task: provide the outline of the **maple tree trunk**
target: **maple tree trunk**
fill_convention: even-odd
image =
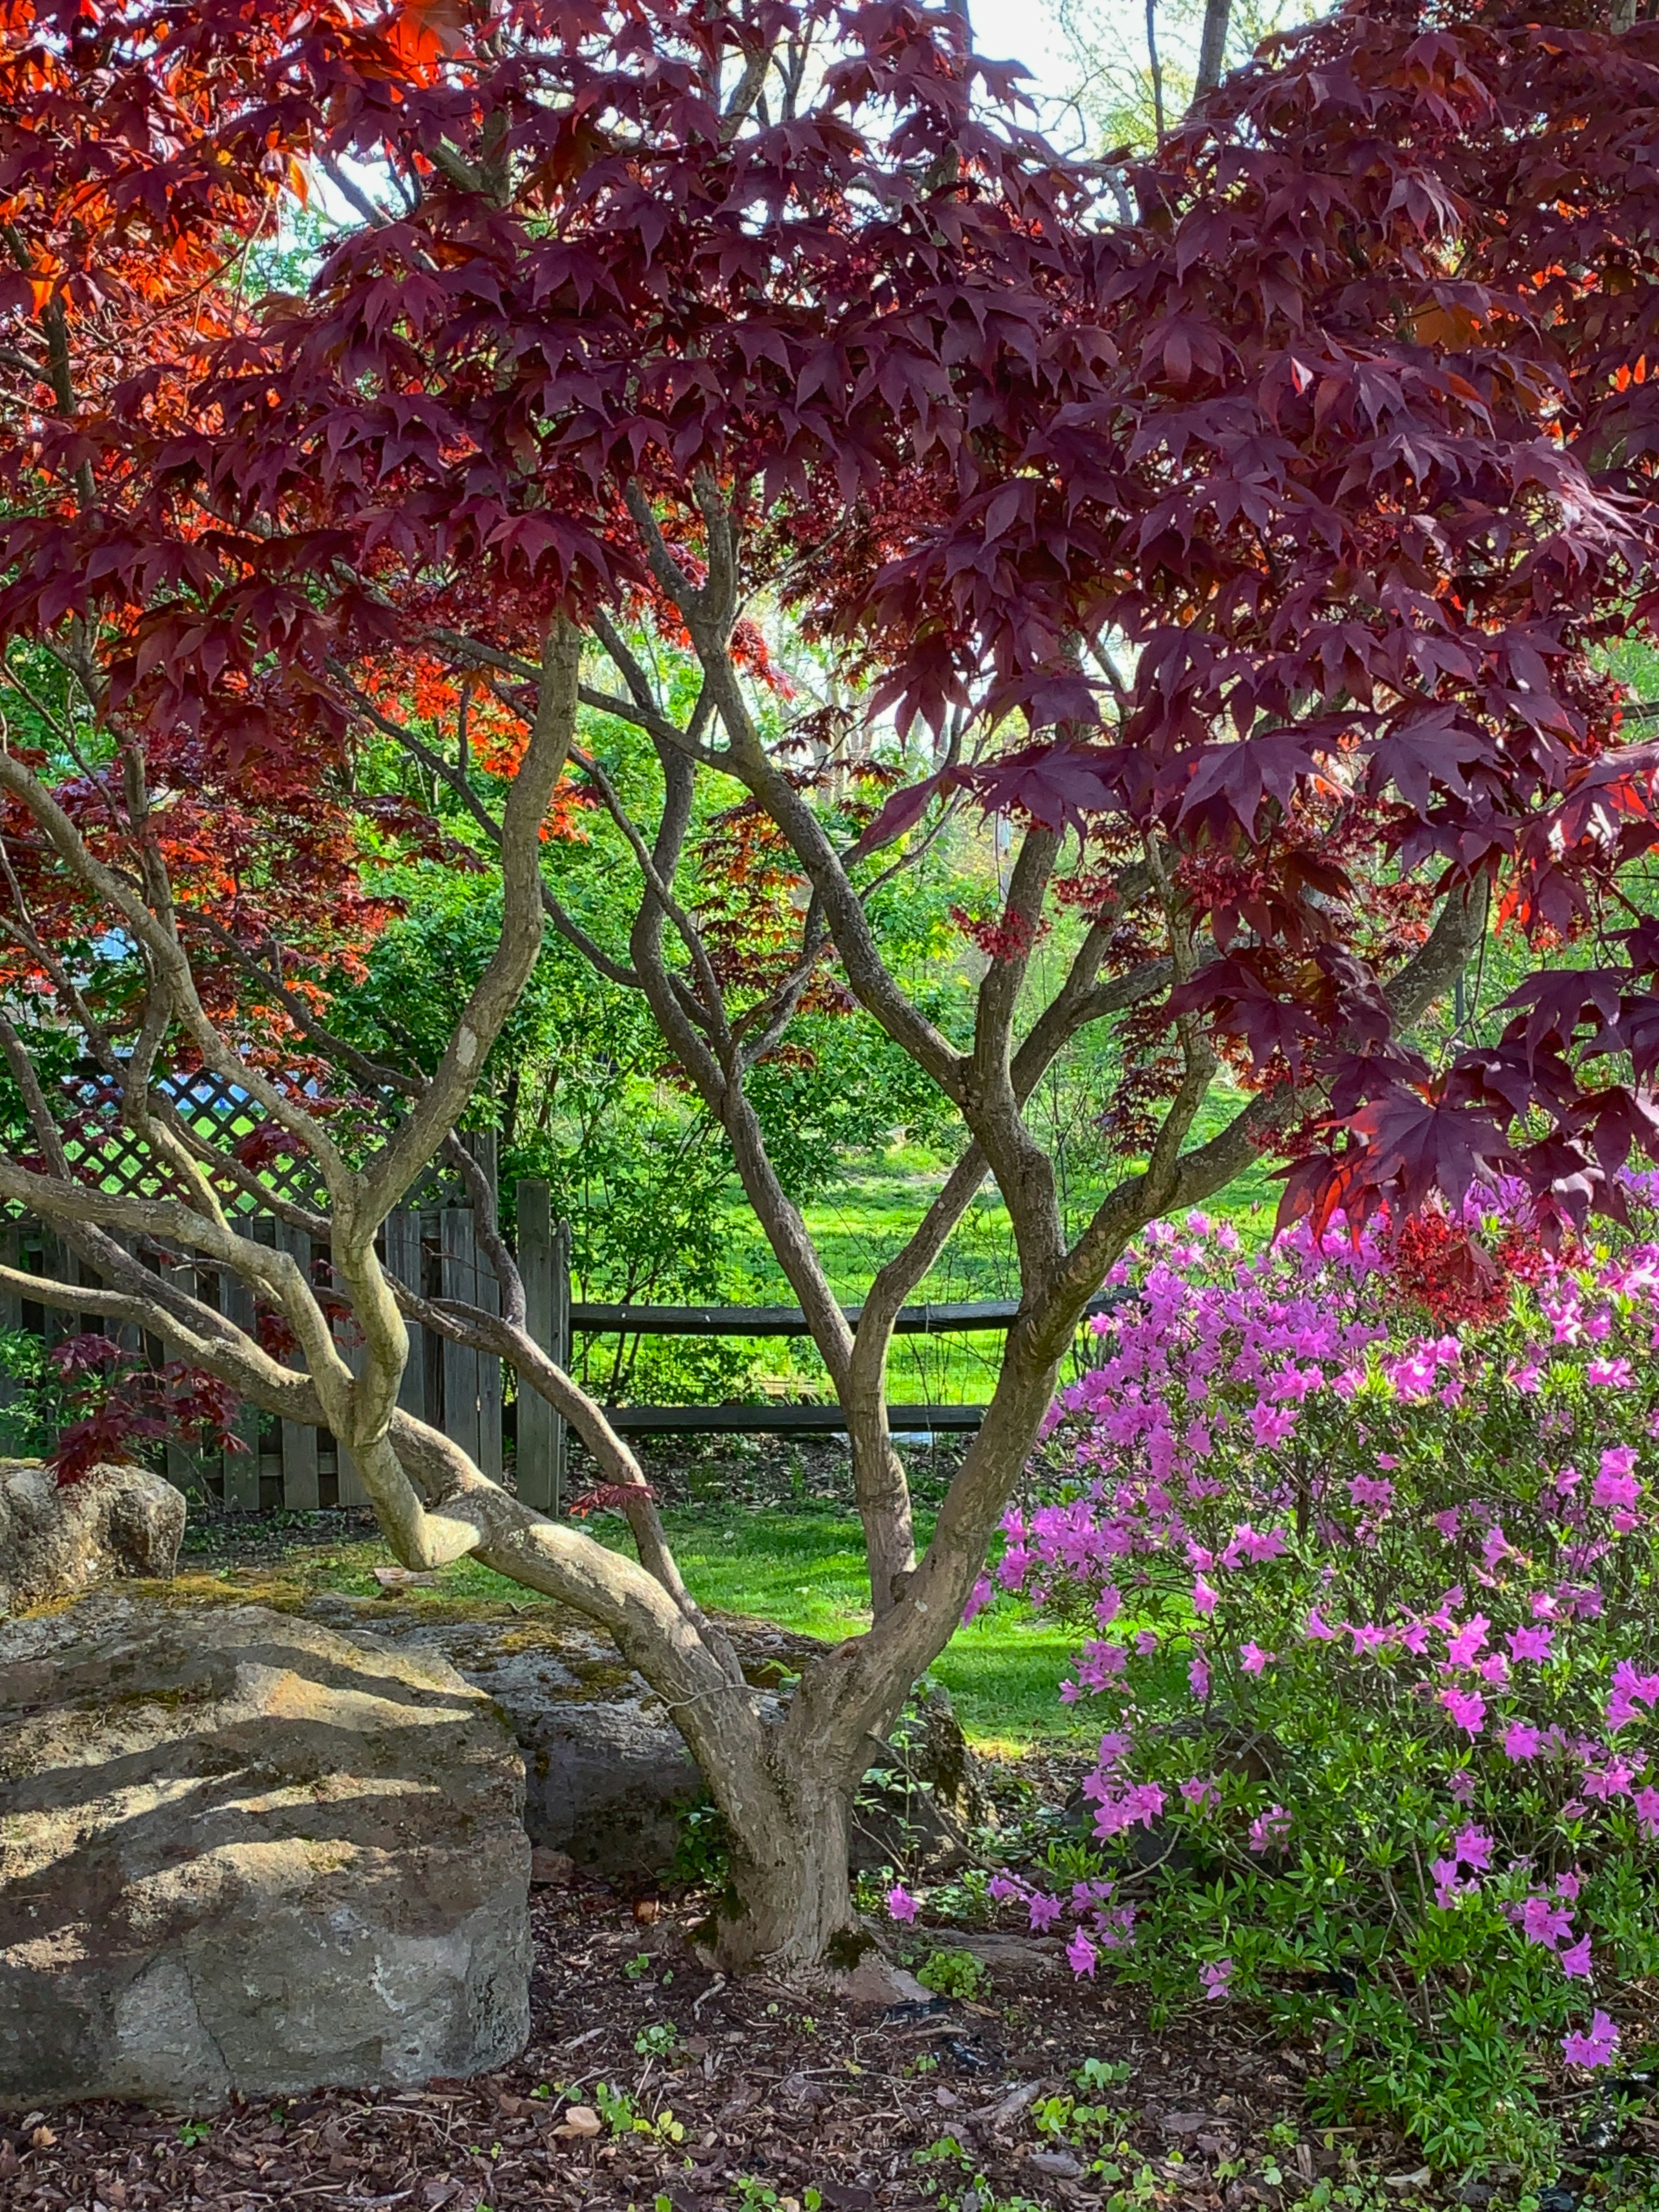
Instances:
[[[852,1382],[842,1393],[848,1423],[854,1491],[864,1534],[874,1618],[879,1620],[902,1600],[904,1583],[915,1562],[912,1509],[908,1480],[890,1436],[878,1377],[875,1393]]]
[[[954,1632],[1002,1506],[1028,1459],[1054,1384],[1056,1365],[1039,1341],[1012,1348],[985,1423],[973,1441],[922,1567],[901,1574],[899,1592],[867,1636],[846,1643],[808,1665],[763,1753],[765,1787],[755,1789],[756,1763],[748,1761],[746,1786],[734,1790],[719,1742],[708,1736],[701,1713],[678,1715],[726,1816],[732,1848],[730,1893],[713,1929],[714,1954],[729,1972],[764,1969],[785,1976],[850,1968],[880,1942],[860,1924],[850,1895],[848,1849],[852,1802],[867,1763],[870,1735],[884,1730]]]
[[[851,1897],[848,1860],[851,1802],[856,1781],[845,1774],[813,1771],[804,1765],[781,1778],[776,1791],[745,1804],[738,1822],[727,1817],[732,1844],[729,1887],[714,1917],[711,1948],[720,1967],[732,1973],[763,1969],[786,1978],[851,1966],[870,1941],[861,1930]]]

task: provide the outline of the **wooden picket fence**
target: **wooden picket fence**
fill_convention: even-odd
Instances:
[[[547,1511],[562,1504],[564,1440],[562,1425],[538,1397],[505,1406],[501,1361],[410,1326],[410,1354],[398,1396],[404,1408],[450,1436],[493,1479],[504,1473],[504,1413],[519,1425],[517,1462],[526,1501]],[[168,1447],[166,1471],[180,1486],[230,1510],[360,1506],[367,1502],[349,1453],[325,1430],[289,1423],[246,1407],[236,1425],[244,1449],[204,1454]],[[474,1211],[463,1204],[435,1202],[398,1210],[385,1224],[382,1255],[392,1271],[423,1293],[498,1310],[499,1285],[477,1243]],[[520,1184],[519,1263],[524,1273],[531,1326],[550,1347],[568,1343],[568,1231],[551,1224],[546,1183]],[[77,1315],[0,1294],[0,1326],[37,1334],[50,1346],[82,1332],[110,1334],[159,1364],[166,1354],[159,1339],[138,1346],[131,1331],[109,1330],[95,1312]],[[27,1218],[0,1225],[0,1256],[9,1266],[78,1283],[96,1281],[47,1226]],[[170,1270],[178,1285],[243,1326],[252,1327],[252,1302],[246,1286],[230,1272],[196,1262]],[[257,1215],[243,1225],[258,1239],[285,1248],[319,1287],[326,1287],[328,1250],[283,1221]],[[356,1354],[344,1329],[340,1346],[349,1364]]]

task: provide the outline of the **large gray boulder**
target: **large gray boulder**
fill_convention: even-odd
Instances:
[[[60,1486],[52,1471],[36,1462],[0,1460],[0,1614],[73,1596],[115,1576],[166,1578],[173,1574],[185,1522],[186,1505],[182,1493],[161,1476],[136,1464],[100,1464],[72,1485]]]
[[[526,1764],[525,1820],[532,1844],[568,1854],[582,1869],[611,1877],[657,1875],[674,1856],[680,1812],[703,1790],[702,1778],[659,1696],[623,1662],[609,1638],[562,1607],[538,1605],[504,1620],[447,1618],[442,1606],[400,1607],[386,1600],[313,1599],[307,1612],[355,1636],[367,1632],[405,1651],[424,1651],[441,1658],[500,1706],[514,1730]]]
[[[522,1763],[503,1716],[433,1653],[350,1642],[320,1625],[246,1606],[186,1613],[156,1601],[94,1596],[57,1614],[0,1625],[0,2105],[110,2095],[205,2110],[230,2094],[293,2094],[326,2083],[407,2087],[501,2065],[527,2039],[530,1954]]]

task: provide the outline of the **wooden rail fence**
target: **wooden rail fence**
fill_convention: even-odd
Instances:
[[[447,1433],[493,1479],[502,1476],[509,1443],[519,1493],[540,1510],[558,1513],[566,1505],[568,1440],[564,1421],[536,1394],[504,1391],[501,1361],[410,1327],[410,1355],[398,1397],[404,1409]],[[624,1304],[572,1301],[569,1224],[554,1221],[547,1183],[526,1179],[516,1184],[517,1252],[532,1334],[568,1370],[576,1334],[767,1338],[810,1334],[799,1307]],[[237,1422],[243,1450],[204,1455],[169,1447],[166,1470],[174,1481],[228,1510],[361,1505],[367,1501],[349,1455],[327,1431],[278,1420],[248,1407]],[[435,1182],[386,1221],[382,1251],[390,1271],[425,1294],[497,1309],[499,1288],[459,1185]],[[687,1406],[619,1406],[606,1410],[619,1434],[844,1433],[847,1421],[836,1404],[774,1402]],[[159,1340],[138,1345],[131,1331],[106,1331],[95,1311],[77,1316],[0,1292],[0,1328],[21,1329],[52,1346],[77,1333],[111,1333],[158,1365],[165,1355]],[[95,1285],[48,1226],[27,1218],[0,1220],[0,1259],[15,1268]],[[1018,1310],[1012,1300],[907,1306],[895,1322],[898,1334],[931,1334],[1006,1329]],[[252,1302],[244,1285],[228,1273],[197,1261],[175,1267],[176,1280],[240,1325],[252,1327]],[[968,1432],[979,1427],[985,1408],[976,1404],[890,1405],[893,1433]],[[328,1249],[273,1216],[246,1212],[246,1194],[240,1196],[249,1234],[285,1246],[313,1283],[326,1285]],[[495,1176],[495,1138],[468,1139],[492,1184]],[[142,1164],[110,1176],[111,1188],[143,1188]],[[1109,1310],[1128,1294],[1107,1292],[1091,1302],[1091,1314]],[[210,1097],[205,1110],[225,1114],[223,1097]],[[349,1335],[342,1331],[342,1353],[353,1358]],[[861,1308],[842,1309],[855,1327]]]

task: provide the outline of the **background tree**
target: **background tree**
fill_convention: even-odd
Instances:
[[[950,1637],[1041,1424],[1085,1302],[1138,1228],[1221,1188],[1267,1147],[1303,1153],[1296,1204],[1407,1205],[1500,1163],[1531,1176],[1547,1215],[1608,1202],[1605,1167],[1647,1135],[1648,935],[1565,994],[1547,979],[1501,1045],[1427,1065],[1410,1030],[1466,963],[1497,884],[1518,921],[1600,925],[1625,860],[1652,842],[1646,753],[1621,741],[1590,651],[1623,621],[1648,569],[1650,224],[1631,165],[1659,93],[1651,35],[1481,18],[1429,29],[1410,6],[1341,15],[1228,86],[1131,181],[1139,223],[982,102],[955,19],[882,0],[855,13],[408,9],[373,33],[319,11],[259,23],[198,0],[187,51],[227,79],[206,106],[106,108],[112,70],[173,87],[181,51],[118,9],[21,22],[33,75],[4,142],[27,401],[9,426],[4,635],[31,740],[0,757],[15,984],[1,1037],[38,1154],[0,1167],[0,1194],[44,1213],[109,1285],[105,1308],[283,1419],[326,1424],[351,1451],[389,1542],[410,1565],[469,1554],[600,1620],[670,1703],[729,1825],[735,1891],[716,1940],[728,1963],[811,1967],[850,1936],[846,1812],[866,1743]],[[456,1131],[530,982],[548,929],[644,1006],[724,1138],[848,1414],[875,1620],[817,1663],[771,1722],[680,1577],[632,1455],[525,1329],[523,1290]],[[330,165],[364,216],[300,300],[225,319],[210,364],[171,325],[159,361],[141,324],[105,412],[40,375],[84,297],[51,243],[93,143],[157,235],[261,227],[275,147]],[[849,1329],[756,1104],[798,1023],[826,993],[848,994],[956,1117],[960,1161]],[[352,784],[368,732],[446,781],[498,854],[500,924],[452,1024],[416,1066],[336,1032],[329,990],[384,919],[368,859],[433,829]],[[921,1559],[882,1406],[891,1324],[989,1170],[1012,1218],[1022,1287],[991,1402]],[[527,1510],[396,1403],[409,1316],[498,1352],[578,1425],[631,1523],[638,1563]],[[969,1032],[952,1037],[884,959],[871,905],[933,817],[971,804],[1015,824],[1005,897],[969,927],[983,963]],[[1121,1021],[1146,1152],[1068,1240],[1050,1158],[1024,1113],[1037,1078],[1085,1025]],[[166,1078],[199,1062],[244,1089],[322,1194],[293,1216],[331,1243],[329,1300],[226,1212],[227,1191],[264,1193],[258,1150],[217,1152],[177,1116]],[[930,732],[927,775],[856,822],[823,725],[777,716],[760,606],[819,640],[862,716]],[[441,1152],[471,1176],[501,1285],[501,1316],[426,1301],[386,1275],[374,1242],[386,1214]],[[117,1199],[70,1168],[39,1046],[69,1025],[168,1182],[164,1196]],[[603,939],[558,896],[569,775],[605,814],[635,872]],[[114,1231],[228,1267],[269,1317],[252,1335],[149,1274]],[[465,717],[488,695],[509,758],[499,805],[473,789]],[[748,857],[691,905],[691,825],[723,815]],[[590,743],[586,713],[637,731],[653,775],[620,791]],[[1218,1137],[1193,1130],[1224,1054],[1255,1093]],[[1053,995],[1034,994],[1032,949],[1063,909],[1076,949]],[[434,669],[457,691],[453,747],[426,744],[418,688]],[[28,1294],[85,1310],[87,1289],[27,1279]],[[355,1372],[335,1343],[337,1304],[363,1335]],[[1581,1071],[1613,1050],[1631,1065],[1592,1088]]]

